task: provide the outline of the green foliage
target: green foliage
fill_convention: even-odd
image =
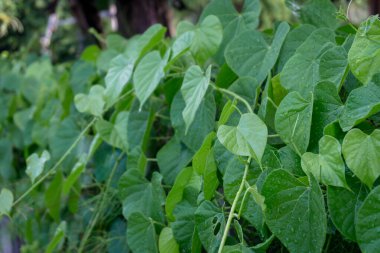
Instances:
[[[2,106],[0,116],[0,181],[2,188],[0,195],[0,216],[6,215],[18,236],[23,239],[23,250],[54,252],[194,252],[356,252],[359,248],[364,252],[377,253],[379,246],[380,107],[379,42],[379,17],[371,17],[361,25],[356,35],[354,29],[348,31],[334,18],[335,8],[329,0],[287,1],[289,6],[296,7],[301,24],[276,23],[274,28],[263,31],[257,30],[261,7],[258,0],[245,0],[240,14],[229,0],[214,0],[207,5],[197,25],[182,20],[177,27],[177,38],[164,38],[167,29],[157,23],[141,35],[126,39],[116,35],[106,36],[106,48],[88,47],[77,62],[53,65],[48,59],[29,56],[23,59],[0,59],[0,99]]]

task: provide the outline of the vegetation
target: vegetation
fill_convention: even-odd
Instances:
[[[273,29],[258,30],[261,8],[259,0],[246,0],[240,12],[227,0],[213,0],[205,7],[196,25],[184,20],[178,24],[176,38],[165,38],[166,28],[157,23],[141,34],[128,39],[112,33],[103,39],[106,45],[103,50],[94,45],[87,47],[74,63],[52,64],[49,58],[26,53],[14,58],[8,54],[2,54],[0,60],[0,100],[2,105],[0,115],[0,213],[13,237],[22,241],[21,252],[159,252],[164,253],[187,252],[359,252],[376,252],[380,247],[380,113],[380,19],[372,15],[357,28],[351,24],[343,11],[338,12],[330,0],[311,0],[292,7],[298,18],[297,23],[275,22]]]

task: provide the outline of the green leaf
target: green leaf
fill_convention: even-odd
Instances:
[[[172,229],[168,227],[166,227],[162,229],[162,230],[159,237],[159,252],[162,253],[179,253],[179,246],[175,240],[174,236],[173,235]]]
[[[289,25],[284,22],[279,25],[271,45],[269,45],[262,34],[256,31],[247,31],[240,34],[231,41],[227,47],[225,53],[226,61],[233,71],[241,77],[246,76],[254,77],[259,83],[262,83],[276,62],[282,45],[289,30]]]
[[[310,185],[307,185],[284,170],[275,170],[266,177],[261,193],[265,198],[265,202],[266,208],[265,212],[266,222],[269,228],[273,233],[285,246],[291,252],[321,252],[324,244],[326,232],[327,221],[325,211],[323,195],[317,181],[311,175],[310,179]]]
[[[53,239],[50,241],[45,251],[45,253],[50,253],[54,252],[59,245],[60,244],[62,243],[66,233],[67,228],[67,224],[66,221],[62,221],[56,229]]]
[[[218,123],[218,127],[220,127],[222,125],[226,124],[230,117],[232,115],[236,108],[235,108],[237,104],[237,100],[236,99],[232,101],[230,100],[228,100],[223,107],[222,111],[220,115]]]
[[[184,144],[193,151],[196,152],[201,146],[206,136],[214,129],[215,123],[216,105],[213,92],[209,91],[202,100],[195,114],[196,116],[186,132],[186,124],[182,114],[186,105],[183,99],[181,92],[178,92],[174,98],[170,110],[170,116],[171,122],[176,134]]]
[[[261,159],[263,155],[267,140],[268,131],[266,126],[258,116],[252,113],[246,113],[241,116],[238,126],[234,127],[225,125],[220,126],[217,133],[217,136],[220,142],[231,152],[236,155],[243,156],[252,156],[257,161],[261,164]]]
[[[298,92],[291,92],[283,99],[278,108],[276,112],[275,119],[275,128],[277,132],[280,136],[283,141],[287,144],[300,156],[306,152],[309,143],[310,135],[310,131],[312,118],[313,100],[313,95],[311,94],[308,95],[307,99],[303,98]]]
[[[109,106],[116,102],[124,87],[129,81],[132,76],[132,74],[135,62],[135,59],[128,58],[125,54],[120,54],[112,60],[110,64],[110,68],[107,73],[105,80],[106,87],[104,96],[105,96],[107,102],[107,106]]]
[[[357,88],[350,92],[343,110],[341,115],[339,119],[340,126],[342,127],[343,131],[347,131],[367,118],[371,116],[380,111],[380,83],[371,82],[367,85],[362,87]]]
[[[195,154],[192,160],[192,164],[195,172],[200,175],[203,175],[206,168],[207,158],[209,153],[212,152],[212,144],[216,136],[216,132],[210,132],[204,140],[202,145],[198,151]]]
[[[62,201],[61,200],[61,195],[63,184],[63,175],[61,171],[58,171],[55,176],[53,180],[50,184],[45,192],[45,204],[47,208],[49,214],[57,223],[60,219],[60,210]]]
[[[322,81],[315,86],[314,91],[313,111],[311,129],[311,133],[314,133],[310,136],[310,140],[309,149],[317,151],[318,149],[318,143],[320,139],[324,133],[324,128],[329,124],[338,119],[340,115],[343,108],[343,105],[339,96],[338,91],[334,83],[327,81]]]
[[[307,152],[302,155],[302,167],[305,173],[307,174],[311,173],[314,177],[322,183],[328,185],[344,187],[348,188],[348,186],[345,177],[345,165],[341,156],[341,146],[338,140],[331,136],[323,136],[319,142],[319,154]]]
[[[285,64],[280,75],[281,84],[289,91],[297,91],[304,96],[309,93],[320,80],[320,61],[323,54],[325,52],[335,45],[335,35],[333,31],[326,28],[322,28],[314,31],[297,49],[293,56]],[[300,66],[302,66],[302,71],[299,71]]]
[[[209,85],[211,72],[211,64],[208,68],[204,74],[202,70],[199,66],[195,65],[189,68],[186,72],[183,83],[181,88],[181,92],[186,105],[182,113],[182,115],[186,125],[186,129],[185,132],[187,133],[188,130],[195,117],[195,115],[207,91]]]
[[[362,23],[361,24],[356,34],[354,41],[348,54],[348,59],[351,71],[352,71],[356,78],[358,78],[363,84],[367,84],[371,80],[373,75],[380,72],[380,45],[378,42],[380,38],[380,21],[377,16],[372,16]]]
[[[101,117],[102,115],[105,104],[104,97],[104,91],[105,91],[104,87],[103,87],[99,85],[96,85],[92,86],[88,95],[81,93],[76,95],[74,99],[76,108],[77,108],[79,112],[83,113],[87,113],[91,114],[95,116]]]
[[[166,199],[165,209],[168,220],[173,221],[175,220],[173,213],[175,207],[177,203],[178,203],[182,200],[184,191],[188,188],[192,188],[196,191],[199,191],[201,187],[201,177],[195,173],[192,167],[187,167],[180,172],[176,178],[175,182]]]
[[[240,13],[236,9],[233,4],[230,0],[213,0],[204,8],[200,18],[200,20],[204,20],[208,15],[214,15],[218,17],[223,27],[223,38],[220,46],[218,51],[215,56],[217,62],[221,65],[224,61],[224,55],[225,49],[229,42],[237,35],[247,30],[251,30],[257,28],[259,21],[260,12],[261,10],[260,1],[256,0],[245,0]]]
[[[198,231],[199,237],[203,245],[208,252],[213,253],[217,252],[223,233],[225,226],[225,219],[223,211],[219,208],[213,203],[209,201],[204,201],[197,209],[195,213],[195,220]]]
[[[4,187],[1,191],[0,196],[0,217],[3,215],[9,215],[11,211],[14,199],[13,193],[9,190],[5,188]]]
[[[191,46],[193,42],[195,34],[193,31],[189,31],[182,34],[175,40],[172,46],[172,53],[171,57],[170,62],[174,62],[175,61],[187,51]]]
[[[337,90],[339,90],[343,82],[344,77],[347,75],[348,68],[347,70],[348,64],[347,53],[343,46],[335,46],[326,51],[320,58],[320,63],[319,70],[320,80],[329,81],[335,84]]]
[[[100,135],[103,140],[112,146],[119,148],[127,152],[129,147],[127,137],[127,127],[129,112],[121,111],[123,112],[118,113],[114,123],[109,122],[105,120],[100,119],[96,122],[95,126],[96,132]]]
[[[160,24],[155,24],[151,26],[136,40],[137,44],[136,42],[137,49],[133,49],[129,51],[131,57],[137,57],[135,58],[141,57],[143,56],[153,48],[159,43],[161,42],[164,37],[167,30],[167,29]]]
[[[164,69],[167,63],[169,55],[167,52],[164,57],[165,58],[161,58],[159,51],[152,51],[144,56],[141,60],[137,66],[133,76],[133,83],[136,95],[140,101],[140,107],[142,107],[147,100],[152,94],[159,84],[161,80],[165,74]]]
[[[339,187],[329,186],[327,189],[327,202],[330,216],[333,223],[342,235],[352,241],[356,242],[355,223],[355,219],[358,210],[362,204],[366,196],[366,187],[357,180],[354,185],[350,183],[350,187],[354,191]]]
[[[126,235],[127,225],[125,220],[121,218],[117,218],[112,221],[107,237],[108,242],[107,243],[107,252],[110,253],[118,253],[122,252],[124,253],[128,253],[130,252],[129,248],[127,244],[127,240]]]
[[[256,106],[260,91],[260,83],[257,82],[255,78],[249,77],[240,77],[233,83],[232,84],[228,89],[233,92],[240,96],[247,101],[250,105],[254,107]]]
[[[351,129],[346,135],[343,141],[342,147],[342,151],[347,165],[360,180],[371,188],[373,184],[380,174],[380,130],[376,129],[370,135],[364,134],[361,130],[357,129]]]
[[[28,157],[26,161],[27,165],[26,173],[30,178],[33,184],[35,180],[35,179],[43,173],[43,171],[45,164],[49,159],[50,161],[50,153],[46,150],[44,150],[41,155],[42,156],[39,156],[35,153],[34,153]]]
[[[130,248],[133,252],[150,253],[158,253],[157,240],[157,236],[152,218],[146,217],[143,213],[137,212],[133,212],[129,217],[128,221],[127,234],[127,241]]]
[[[302,5],[298,11],[301,19],[304,23],[308,23],[314,25],[318,27],[326,27],[334,29],[338,26],[338,22],[336,16],[337,11],[335,5],[331,1],[327,0],[309,0],[311,1],[306,1],[306,3]],[[300,7],[295,7],[298,8]]]
[[[162,176],[156,172],[154,174],[150,183],[137,169],[130,169],[122,175],[119,181],[118,189],[119,191],[119,198],[121,199],[123,207],[123,213],[124,217],[130,221],[133,220],[129,217],[135,212],[140,212],[148,217],[150,217],[156,221],[160,222],[164,222],[164,216],[162,208],[165,200],[165,194],[162,188],[161,182]]]
[[[214,15],[210,15],[203,19],[199,25],[195,26],[187,22],[180,22],[177,28],[178,34],[182,34],[186,32],[193,31],[194,33],[193,41],[191,45],[190,50],[197,62],[202,65],[212,56],[216,53],[222,40],[223,34],[223,29],[221,24],[218,18]]]
[[[204,172],[203,176],[204,180],[203,186],[204,190],[204,196],[206,200],[211,200],[213,197],[217,188],[218,188],[219,182],[217,176],[217,169],[216,162],[215,160],[213,151],[211,150],[208,154],[207,158],[206,159],[206,163]]]
[[[377,252],[380,246],[380,185],[372,190],[365,200],[357,214],[355,227],[356,231],[356,238],[361,250],[364,252],[373,253]]]
[[[164,182],[172,185],[178,173],[189,164],[192,158],[194,153],[182,143],[178,139],[175,135],[171,140],[164,145],[157,153],[157,160],[160,171],[164,178]]]
[[[69,175],[63,184],[62,190],[63,194],[67,195],[70,191],[73,186],[85,169],[85,161],[82,160],[77,162],[74,167],[71,171]]]

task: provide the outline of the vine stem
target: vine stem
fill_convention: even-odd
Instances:
[[[98,220],[104,205],[108,191],[109,188],[113,177],[120,162],[124,154],[125,153],[121,153],[115,162],[115,163],[112,169],[109,177],[106,183],[104,191],[102,197],[100,201],[99,208],[97,208],[97,211],[95,217],[94,217],[86,230],[84,235],[81,241],[80,246],[78,251],[79,253],[83,252],[85,246],[88,239],[92,232],[92,231],[96,224]]]
[[[232,96],[243,103],[247,108],[250,113],[253,113],[253,111],[251,107],[247,101],[243,98],[237,94],[229,90],[215,86],[216,85],[212,84],[210,85],[216,90],[229,95]]]
[[[69,148],[68,148],[64,154],[50,170],[36,182],[32,184],[32,186],[25,192],[13,203],[12,208],[16,205],[27,196],[39,185],[48,177],[54,173],[61,164],[73,150],[77,145],[81,139],[97,120],[97,118],[93,118],[92,120],[79,135]]]
[[[245,166],[243,177],[238,190],[236,194],[233,202],[231,208],[227,221],[226,226],[224,230],[223,235],[218,251],[218,253],[222,253],[223,248],[225,244],[231,224],[232,220],[235,215],[235,210],[239,199],[244,187],[245,182],[247,177],[249,166],[251,161],[251,157],[249,157]]]

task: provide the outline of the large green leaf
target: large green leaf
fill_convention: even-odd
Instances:
[[[251,156],[260,163],[263,155],[267,140],[268,131],[266,126],[258,116],[252,113],[246,113],[241,116],[239,123],[236,127],[224,125],[220,126],[217,133],[217,136],[220,142],[231,152],[236,155],[243,156]]]
[[[105,94],[108,107],[115,102],[122,91],[124,87],[129,81],[132,76],[132,72],[134,67],[135,59],[128,58],[125,54],[120,54],[112,60],[110,64],[110,68],[107,73],[105,80],[106,87]]]
[[[371,187],[380,174],[380,130],[376,129],[370,135],[364,134],[361,130],[357,129],[353,129],[348,132],[343,141],[342,147],[342,151],[347,165],[360,180],[367,185]]]
[[[203,20],[210,15],[214,15],[218,17],[223,27],[223,38],[220,46],[218,51],[215,56],[216,60],[220,64],[224,62],[224,51],[229,42],[238,34],[242,32],[247,30],[251,30],[257,28],[259,21],[260,12],[261,10],[260,1],[256,0],[245,0],[240,14],[230,0],[213,0],[205,7],[199,20]]]
[[[38,154],[34,153],[27,158],[26,162],[27,164],[26,173],[30,178],[33,184],[35,180],[35,179],[42,174],[44,167],[46,162],[50,160],[50,153],[46,150],[45,149],[39,157]]]
[[[14,199],[13,194],[11,191],[5,188],[3,188],[0,193],[0,217],[3,215],[9,215],[13,204]]]
[[[322,28],[314,31],[297,49],[293,56],[285,64],[280,75],[281,84],[290,91],[297,91],[304,95],[308,94],[308,92],[313,91],[313,89],[320,79],[320,61],[323,54],[325,52],[334,46],[335,42],[335,36],[332,30],[326,28]],[[302,65],[302,71],[299,70]]]
[[[182,143],[180,141],[177,136],[175,136],[161,148],[157,154],[157,160],[160,171],[164,178],[164,182],[172,185],[178,173],[189,164],[194,154],[193,152]]]
[[[233,71],[241,77],[246,76],[254,77],[259,83],[262,83],[277,60],[282,45],[289,30],[289,25],[284,22],[279,25],[274,37],[271,45],[269,45],[262,34],[256,31],[247,31],[236,36],[228,45],[225,52],[226,61]]]
[[[333,82],[339,91],[342,84],[344,78],[347,74],[348,68],[347,52],[343,46],[335,46],[326,51],[320,58],[320,63],[319,70],[320,80]]]
[[[181,93],[186,105],[182,113],[183,118],[185,122],[186,128],[185,132],[187,133],[189,128],[191,125],[195,117],[195,115],[207,91],[209,85],[211,72],[211,64],[208,68],[204,74],[202,70],[199,66],[195,65],[189,68],[186,72],[183,83],[181,89]]]
[[[164,69],[167,63],[169,55],[169,50],[162,59],[159,51],[152,51],[144,56],[141,60],[137,66],[135,71],[133,75],[133,83],[136,95],[140,101],[140,107],[142,107],[147,100],[157,87],[165,74]]]
[[[187,167],[180,172],[176,178],[175,182],[166,199],[165,209],[168,220],[173,221],[175,220],[173,213],[175,207],[177,203],[181,201],[183,197],[183,193],[187,188],[191,188],[195,191],[199,191],[201,187],[201,176],[197,175],[192,167]]]
[[[269,228],[274,234],[285,246],[291,252],[321,252],[325,240],[327,221],[325,211],[323,196],[317,181],[311,175],[310,180],[310,186],[294,177],[288,172],[284,170],[273,170],[267,177],[262,188],[261,194],[265,197],[265,203],[266,207],[265,212],[266,222]]]
[[[130,215],[135,212],[140,212],[147,216],[152,218],[157,221],[161,222],[164,220],[163,207],[165,195],[161,185],[161,177],[158,173],[154,173],[150,183],[137,169],[130,169],[122,175],[119,181],[118,189],[119,191],[119,198],[121,199],[123,206],[123,214],[126,219],[131,220]]]
[[[311,123],[312,121],[313,99],[313,95],[311,94],[308,95],[307,99],[303,98],[298,92],[291,92],[283,99],[278,108],[275,117],[275,128],[277,132],[285,143],[290,145],[291,148],[299,155],[305,153],[309,144]]]
[[[354,41],[348,54],[348,59],[350,68],[353,73],[362,83],[367,84],[371,80],[373,75],[380,72],[380,45],[378,42],[380,39],[380,21],[377,16],[372,16],[362,23],[359,28],[356,34]]]
[[[331,136],[326,135],[321,138],[319,142],[319,154],[307,152],[302,155],[302,167],[306,174],[311,173],[318,180],[322,183],[326,185],[339,186],[348,188],[345,177],[345,165],[341,156],[341,146],[338,140]]]
[[[200,240],[207,251],[211,253],[216,253],[218,249],[223,233],[225,226],[225,219],[223,211],[210,201],[204,201],[197,209],[195,213],[195,220]]]
[[[194,35],[190,50],[196,60],[202,65],[212,56],[216,53],[222,40],[223,34],[223,29],[221,24],[218,18],[214,15],[210,15],[203,19],[200,24],[196,26],[188,22],[184,21],[180,23],[177,28],[177,31],[180,35],[186,32],[193,31]]]
[[[102,115],[105,104],[104,98],[104,94],[105,90],[103,86],[97,85],[93,85],[95,86],[92,86],[88,95],[84,94],[81,93],[76,95],[74,99],[76,108],[77,108],[79,112],[92,114],[92,115],[100,117]]]
[[[378,252],[380,245],[380,185],[372,190],[363,203],[361,207],[358,211],[356,218],[356,224],[355,228],[357,241],[360,247],[363,252],[373,253]]]
[[[148,217],[146,217],[143,213],[139,212],[134,212],[130,214],[128,221],[127,234],[127,241],[130,248],[133,252],[150,253],[158,253],[157,236],[154,225],[153,220]]]
[[[371,116],[380,111],[380,83],[376,82],[371,82],[367,85],[362,87],[357,88],[350,92],[343,110],[339,120],[340,125],[344,131],[348,131],[353,127],[367,118]]]
[[[159,252],[162,253],[179,253],[179,246],[175,240],[174,236],[173,235],[172,229],[168,227],[166,227],[162,229],[162,230],[159,237]]]

